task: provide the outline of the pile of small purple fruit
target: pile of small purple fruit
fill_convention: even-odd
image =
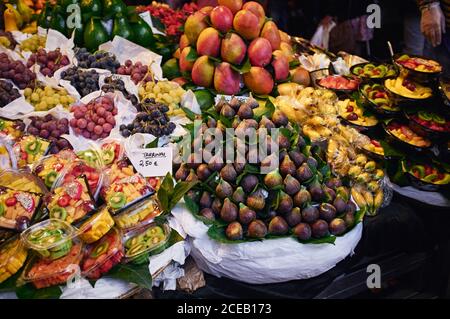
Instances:
[[[40,66],[40,72],[45,76],[53,76],[56,71],[61,68],[70,64],[70,62],[67,56],[62,54],[59,49],[47,52],[45,49],[41,48],[36,53],[32,53],[27,62],[27,67],[29,68],[36,64]]]
[[[122,93],[127,100],[131,101],[131,102],[135,107],[138,103],[138,99],[135,94],[131,94],[126,90],[124,82],[120,79],[115,79],[111,76],[106,78],[105,77],[104,83],[101,88],[101,90],[105,93],[114,93],[115,90],[122,92]]]
[[[65,139],[60,136],[64,134],[69,134],[69,122],[67,118],[57,119],[52,114],[48,114],[43,117],[35,117],[37,116],[30,117],[31,122],[27,128],[27,132],[32,135],[41,137],[48,140],[52,142],[52,145],[50,149],[50,154],[55,154],[64,149],[71,148],[70,143]]]
[[[128,137],[133,134],[140,133],[144,133],[151,134],[157,137],[166,136],[170,135],[176,127],[167,114],[169,108],[166,104],[158,103],[153,99],[146,98],[143,102],[139,103],[136,107],[139,112],[131,124],[125,125],[120,125],[121,136]]]
[[[91,93],[99,90],[99,83],[98,85],[99,78],[99,74],[94,70],[85,71],[80,69],[76,67],[72,67],[62,72],[61,73],[61,78],[64,80],[70,81],[71,85],[75,87],[75,88],[80,94],[83,97]]]
[[[200,181],[199,185],[185,196],[199,205],[198,216],[213,222],[220,221],[228,224],[224,229],[225,236],[230,240],[261,239],[267,236],[286,236],[293,234],[301,241],[342,235],[355,224],[355,213],[356,207],[350,200],[349,189],[338,179],[332,177],[328,166],[322,159],[318,150],[307,143],[298,130],[290,124],[286,115],[277,109],[271,116],[262,116],[257,122],[253,110],[259,106],[255,100],[250,99],[243,103],[235,98],[228,103],[221,101],[215,106],[216,112],[233,121],[231,125],[236,131],[252,128],[257,132],[262,129],[270,130],[276,128],[291,132],[289,137],[284,134],[278,134],[279,152],[274,152],[268,147],[269,156],[259,159],[258,148],[252,150],[246,143],[244,161],[226,162],[222,154],[211,153],[210,162],[195,163],[193,154],[176,170],[175,179],[181,181]],[[208,129],[220,130],[224,136],[227,125],[218,118],[209,117],[203,123],[202,132]],[[192,142],[192,150],[204,149],[213,140],[206,133]],[[278,158],[279,167],[267,174],[260,174],[260,167],[267,167]],[[214,173],[217,177],[211,178]]]
[[[93,53],[88,52],[86,48],[75,48],[75,57],[77,58],[79,67],[84,69],[93,68],[103,69],[111,71],[112,73],[116,73],[118,68],[120,67],[120,63],[119,63],[114,55],[108,52],[102,51],[97,52],[92,54]]]
[[[9,59],[6,53],[0,53],[0,78],[8,79],[14,82],[17,87],[22,90],[28,87],[34,87],[34,81],[36,78],[36,74],[26,67],[22,62]]]
[[[142,65],[142,63],[138,61],[134,65],[131,60],[127,60],[124,65],[120,66],[117,70],[117,73],[123,75],[128,75],[130,76],[132,81],[137,85],[139,82],[143,81],[144,83],[148,82],[153,81],[152,77],[149,73],[149,67],[146,65]]]
[[[21,96],[18,90],[10,83],[6,81],[2,80],[0,80],[0,107],[3,107]]]

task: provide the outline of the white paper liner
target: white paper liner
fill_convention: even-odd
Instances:
[[[0,109],[0,117],[11,119],[19,119],[24,115],[34,111],[34,106],[27,102],[23,94],[24,90],[20,90],[11,80],[5,79],[1,80],[6,81],[12,84],[14,88],[18,90],[21,96],[8,104],[1,108]]]
[[[191,249],[191,255],[195,260],[200,269],[218,277],[225,277],[252,284],[268,284],[315,277],[331,269],[340,261],[352,254],[362,235],[362,223],[358,224],[353,230],[343,236],[336,238],[335,244],[302,244],[292,238],[275,239],[238,244],[223,244],[210,239],[207,234],[208,227],[194,217],[181,201],[173,210],[172,213],[190,237]]]

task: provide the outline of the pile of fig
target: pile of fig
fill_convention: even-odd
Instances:
[[[295,236],[304,243],[310,240],[341,235],[354,226],[356,206],[350,200],[350,190],[337,178],[332,177],[329,169],[318,147],[313,146],[303,137],[300,129],[289,122],[287,116],[278,110],[257,116],[255,109],[259,107],[257,102],[252,99],[242,102],[235,98],[228,102],[220,101],[209,114],[219,114],[215,118],[211,116],[203,120],[201,129],[203,134],[192,141],[192,150],[203,149],[203,157],[211,148],[206,146],[214,140],[204,132],[212,128],[225,132],[227,119],[231,122],[231,126],[236,131],[252,128],[256,129],[258,146],[263,142],[257,133],[264,128],[270,134],[272,128],[280,129],[275,141],[278,145],[278,151],[273,151],[268,147],[266,157],[250,161],[256,154],[251,154],[254,150],[246,142],[244,160],[226,161],[221,152],[217,154],[211,153],[212,158],[208,162],[204,160],[200,163],[194,160],[194,153],[176,169],[175,178],[180,181],[199,181],[196,187],[188,192],[185,199],[199,205],[197,214],[202,220],[219,225],[226,223],[224,230],[227,240],[249,240],[262,239],[268,236]],[[261,168],[268,167],[272,160],[278,156],[278,165],[268,173],[262,173]]]

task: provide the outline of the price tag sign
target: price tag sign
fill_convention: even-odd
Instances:
[[[139,149],[132,150],[128,156],[131,162],[137,171],[145,177],[159,177],[164,176],[168,173],[172,173],[172,148],[168,147],[161,148],[157,148]]]

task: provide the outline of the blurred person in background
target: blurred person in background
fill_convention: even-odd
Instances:
[[[423,55],[425,46],[425,38],[421,31],[420,24],[421,17],[421,13],[416,4],[417,0],[402,0],[403,4],[400,6],[404,8],[403,28],[404,52],[408,54],[419,55]]]
[[[442,64],[447,76],[450,76],[450,0],[418,0],[418,4],[421,12],[421,30],[427,40],[425,44],[424,54],[425,56],[436,60]]]

